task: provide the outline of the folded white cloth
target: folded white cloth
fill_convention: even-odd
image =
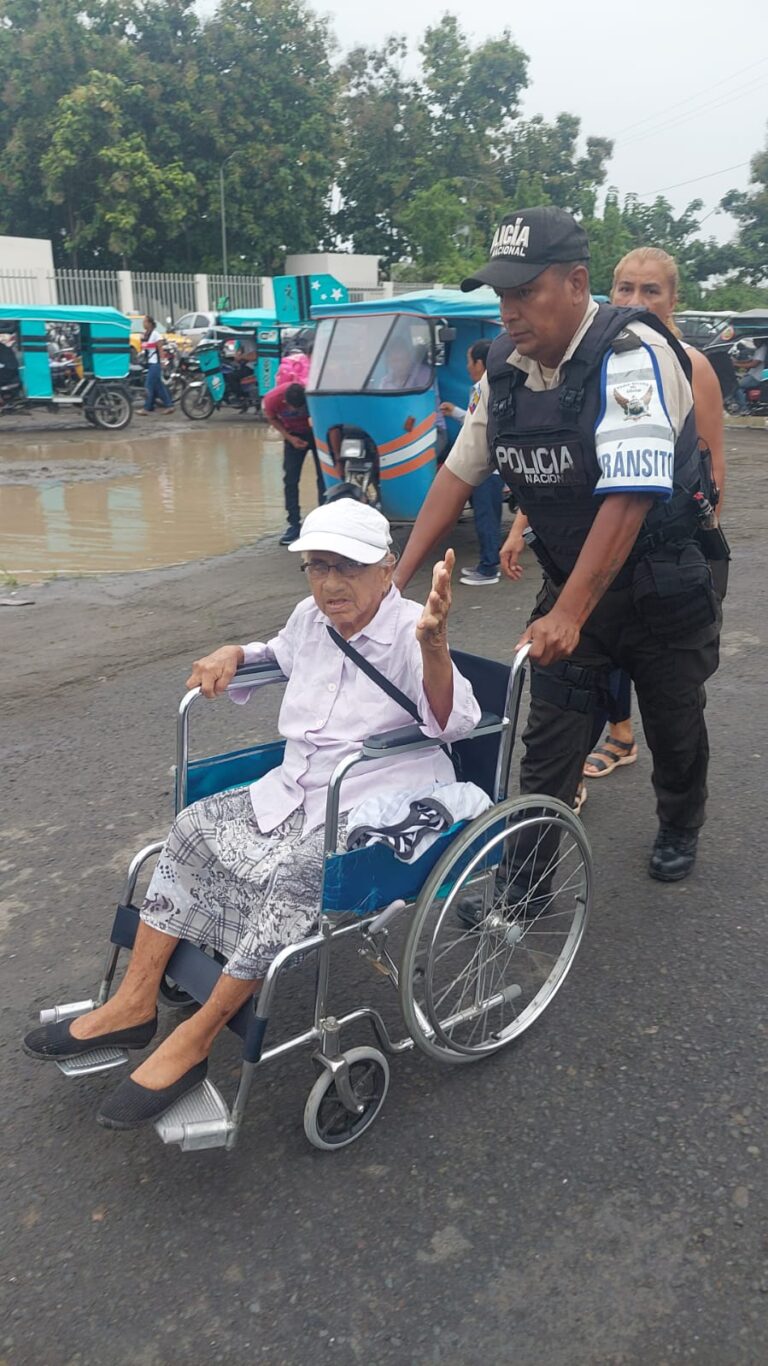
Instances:
[[[472,819],[493,805],[487,794],[475,784],[462,782],[432,785],[418,792],[397,792],[368,797],[351,810],[348,817],[347,848],[353,850],[379,843],[391,848],[395,857],[404,862],[413,862],[425,852],[447,828],[456,822]]]

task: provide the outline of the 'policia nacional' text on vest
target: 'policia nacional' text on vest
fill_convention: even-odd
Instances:
[[[607,352],[641,348],[640,338],[626,329],[629,322],[640,321],[658,330],[673,347],[686,376],[690,378],[690,363],[681,345],[655,316],[644,310],[600,305],[592,323],[572,357],[563,365],[561,385],[541,392],[525,388],[526,373],[507,362],[515,343],[504,333],[493,342],[487,361],[489,390],[488,437],[491,464],[500,473],[550,556],[566,576],[572,569],[603,501],[593,493],[601,474],[594,435],[602,405],[601,366]],[[703,486],[703,466],[692,410],[674,446],[673,496],[668,503],[656,503],[647,516],[637,544],[676,538],[689,518],[691,531],[696,523],[692,495]]]

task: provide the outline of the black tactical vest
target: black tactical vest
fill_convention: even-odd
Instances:
[[[628,322],[639,320],[657,329],[673,347],[688,379],[692,368],[684,350],[660,320],[647,311],[602,305],[572,358],[564,364],[560,386],[540,393],[525,387],[526,372],[506,363],[515,346],[505,332],[493,342],[486,362],[489,386],[488,431],[490,463],[501,474],[546,550],[565,575],[571,572],[603,500],[593,494],[600,475],[594,436],[601,408],[601,363],[609,350],[634,349],[642,344],[634,334],[625,330]],[[691,495],[703,486],[703,466],[692,410],[674,446],[673,497],[666,503],[656,503],[647,516],[631,559],[664,541],[691,534],[697,522]]]

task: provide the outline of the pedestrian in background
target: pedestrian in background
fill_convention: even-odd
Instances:
[[[495,470],[484,482],[474,489],[470,499],[481,558],[475,568],[462,568],[460,581],[469,586],[482,586],[498,583],[500,578],[500,564],[501,522],[503,499],[503,482]],[[468,415],[474,412],[479,400],[480,382],[486,372],[486,360],[492,341],[481,338],[469,347],[467,353],[467,369],[472,383],[467,410],[448,402],[443,402],[440,407],[443,414],[463,423]]]
[[[318,504],[324,501],[325,487],[307,407],[305,386],[296,382],[277,386],[264,396],[262,410],[268,422],[283,438],[283,475],[285,503],[288,526],[279,541],[279,545],[289,545],[299,538],[301,520],[299,496],[300,477],[306,454],[311,451],[315,466]]]
[[[145,403],[142,411],[146,414],[154,411],[156,400],[161,404],[161,411],[165,416],[174,410],[173,400],[163,380],[161,362],[162,334],[157,328],[155,320],[149,314],[143,318],[144,331],[141,343],[141,350],[147,354],[147,372],[145,388]]]

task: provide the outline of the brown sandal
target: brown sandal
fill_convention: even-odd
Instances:
[[[585,777],[595,779],[607,776],[617,767],[633,764],[637,759],[638,755],[637,744],[635,740],[626,742],[612,737],[609,733],[605,740],[587,757],[583,771]],[[599,771],[590,773],[586,770],[591,767]],[[620,751],[617,755],[616,750]]]

